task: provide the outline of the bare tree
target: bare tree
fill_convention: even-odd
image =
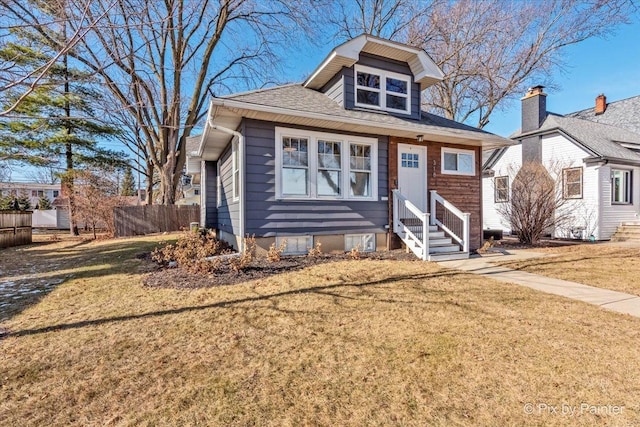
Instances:
[[[341,39],[351,39],[363,33],[394,40],[402,40],[408,38],[407,30],[413,25],[417,26],[421,22],[428,17],[428,10],[433,4],[442,0],[419,1],[397,0],[339,0],[337,1],[328,1],[323,5],[327,10],[320,13],[319,17],[324,20],[335,28],[335,37]]]
[[[598,0],[557,0],[510,2],[495,0],[479,2],[466,0],[453,3],[437,3],[431,10],[428,20],[418,25],[412,24],[407,42],[424,48],[431,53],[445,74],[445,80],[427,93],[425,101],[428,106],[449,118],[461,121],[477,120],[477,126],[481,128],[487,124],[492,113],[507,101],[522,93],[534,82],[552,85],[552,73],[563,67],[562,49],[590,38],[606,36],[612,33],[620,23],[629,23],[631,15],[637,11],[631,0],[614,0],[605,2]]]
[[[104,229],[110,237],[115,234],[114,216],[113,211],[115,207],[126,205],[126,198],[122,197],[118,195],[118,185],[111,174],[107,171],[101,170],[84,170],[75,172],[76,190],[76,203],[77,217],[86,227],[91,229],[94,239],[97,237],[97,229]]]
[[[400,0],[338,0],[332,3],[342,16],[328,20],[338,38],[349,37],[363,32],[389,38],[425,49],[444,72],[444,81],[425,92],[425,107],[448,118],[464,122],[474,121],[479,128],[486,126],[492,113],[522,93],[533,83],[553,86],[552,74],[566,66],[562,56],[563,48],[593,37],[602,37],[613,33],[620,24],[631,22],[637,10],[633,0],[528,0],[516,1],[494,0],[422,1]]]
[[[519,169],[514,166],[509,167],[508,174],[511,185],[510,197],[508,202],[497,205],[496,210],[511,228],[512,233],[523,243],[536,244],[544,234],[551,233],[554,228],[566,226],[567,222],[573,219],[570,200],[563,196],[561,167],[554,165],[546,167],[536,162],[526,162]],[[554,172],[549,173],[548,167]]]
[[[69,54],[102,79],[106,88],[111,92],[125,110],[136,119],[150,159],[160,176],[160,203],[171,204],[175,202],[175,192],[186,158],[186,139],[206,114],[206,100],[210,93],[225,93],[232,87],[260,80],[263,73],[273,69],[274,43],[289,36],[300,36],[298,18],[307,10],[295,1],[273,0],[266,2],[255,0],[234,0],[204,1],[172,0],[154,2],[143,0],[121,0],[113,7],[103,1],[93,2],[88,9],[81,0],[51,0],[61,2],[70,31],[77,32],[86,21],[99,23],[88,30]],[[42,9],[34,10],[22,0],[5,0],[14,19],[31,26],[54,47],[60,48],[58,39],[43,23],[47,18]]]
[[[0,64],[0,96],[8,92],[18,93],[18,97],[12,97],[11,102],[4,105],[0,112],[0,117],[9,115],[29,96],[39,87],[54,65],[67,55],[86,34],[105,14],[96,16],[92,19],[88,19],[87,13],[92,0],[86,0],[78,3],[79,9],[85,12],[79,14],[79,23],[76,27],[74,32],[56,44],[57,49],[46,62],[37,64],[32,63],[26,64],[17,56],[2,57]],[[4,19],[0,20],[0,40],[2,44],[12,40],[17,35],[31,30],[31,23],[19,16],[21,8],[16,8],[16,2],[8,1],[1,1],[0,10]],[[38,25],[46,29],[45,31],[54,35],[64,23],[65,19],[59,16],[49,16],[38,21]],[[30,10],[38,2],[25,2],[24,7]],[[104,10],[109,10],[116,2],[112,1]],[[11,16],[20,18],[18,19],[10,19]]]
[[[47,184],[56,184],[60,182],[60,177],[59,173],[61,172],[58,167],[54,166],[41,166],[43,167],[38,167],[32,170],[28,175],[31,180],[36,183]]]

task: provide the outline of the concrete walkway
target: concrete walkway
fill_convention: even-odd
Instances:
[[[562,296],[596,305],[609,310],[634,316],[640,318],[640,297],[638,296],[594,287],[574,282],[552,278],[496,266],[490,262],[515,261],[546,256],[546,254],[519,250],[510,250],[504,253],[492,253],[480,256],[476,254],[467,260],[444,261],[437,263],[441,266],[480,275],[504,282],[513,283],[548,293]]]

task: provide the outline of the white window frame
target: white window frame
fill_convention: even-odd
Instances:
[[[510,198],[510,188],[509,177],[507,176],[497,176],[499,177],[494,177],[494,203],[504,203],[509,202]],[[499,197],[499,195],[498,180],[505,180],[506,182],[506,197],[503,199]]]
[[[275,127],[276,179],[276,199],[311,200],[339,200],[362,201],[376,201],[378,197],[378,142],[377,138],[372,138],[303,130],[290,128]],[[306,138],[308,142],[309,163],[308,168],[308,181],[309,194],[305,196],[299,195],[289,195],[283,194],[282,176],[283,162],[283,150],[282,143],[283,137]],[[322,140],[341,143],[341,170],[341,183],[341,195],[320,196],[317,194],[318,172],[318,140]],[[369,197],[355,196],[350,196],[350,146],[352,144],[369,145],[371,155],[370,182],[371,189]]]
[[[280,247],[283,241],[287,241],[282,255],[303,255],[308,253],[310,249],[314,247],[313,236],[309,235],[298,235],[296,236],[276,236],[275,243],[276,247]],[[291,247],[295,246],[295,250]],[[301,248],[304,246],[304,249]]]
[[[632,181],[633,179],[633,174],[631,170],[627,169],[611,168],[611,200],[612,204],[623,205],[629,205],[633,203],[632,191],[633,185]],[[623,191],[625,200],[619,201],[615,200],[616,196],[615,191],[614,180],[614,176],[615,172],[619,172],[623,174],[623,183],[624,187]]]
[[[239,166],[240,160],[239,145],[237,137],[234,137],[232,141],[232,193],[233,201],[235,202],[239,201],[240,195],[240,177]]]
[[[375,252],[376,248],[376,235],[373,233],[366,233],[362,234],[345,234],[344,238],[345,240],[345,251],[350,251],[357,247],[360,252]],[[369,242],[371,246],[367,247],[367,242]]]
[[[583,167],[573,167],[571,168],[566,168],[562,169],[563,198],[568,199],[583,199]],[[574,184],[577,182],[567,182],[567,174],[572,171],[580,171],[580,189],[579,194],[573,195],[568,195],[568,184]]]
[[[361,65],[354,65],[354,105],[358,107],[377,109],[392,112],[397,112],[405,114],[411,114],[411,97],[412,93],[411,76],[374,68]],[[386,106],[386,97],[387,93],[386,86],[386,78],[390,78],[403,81],[407,83],[407,94],[403,94],[390,91],[389,94],[395,96],[406,98],[406,109],[397,109]],[[358,72],[376,75],[380,76],[380,87],[379,89],[358,85]],[[357,93],[358,89],[379,93],[379,106],[368,104],[358,103]]]
[[[463,150],[465,149],[450,148],[446,147],[441,149],[441,173],[444,174],[457,175],[472,176],[476,176],[476,155],[475,150]],[[445,169],[445,154],[455,154],[457,155],[462,154],[471,155],[472,159],[472,171],[468,172],[457,170],[449,170]],[[457,163],[459,166],[459,161]]]

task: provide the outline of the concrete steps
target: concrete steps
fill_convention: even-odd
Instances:
[[[640,222],[623,222],[617,229],[611,238],[611,241],[619,241],[617,242],[626,241],[640,241]]]

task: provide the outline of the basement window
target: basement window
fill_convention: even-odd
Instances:
[[[313,247],[313,236],[282,236],[280,237],[276,237],[276,247],[280,247],[280,246],[285,240],[286,242],[285,248],[283,254],[286,255],[302,255],[308,253],[309,249]]]
[[[375,233],[367,233],[365,234],[349,234],[345,235],[345,251],[350,251],[353,249],[358,248],[359,251],[364,252],[371,252],[375,251]]]

